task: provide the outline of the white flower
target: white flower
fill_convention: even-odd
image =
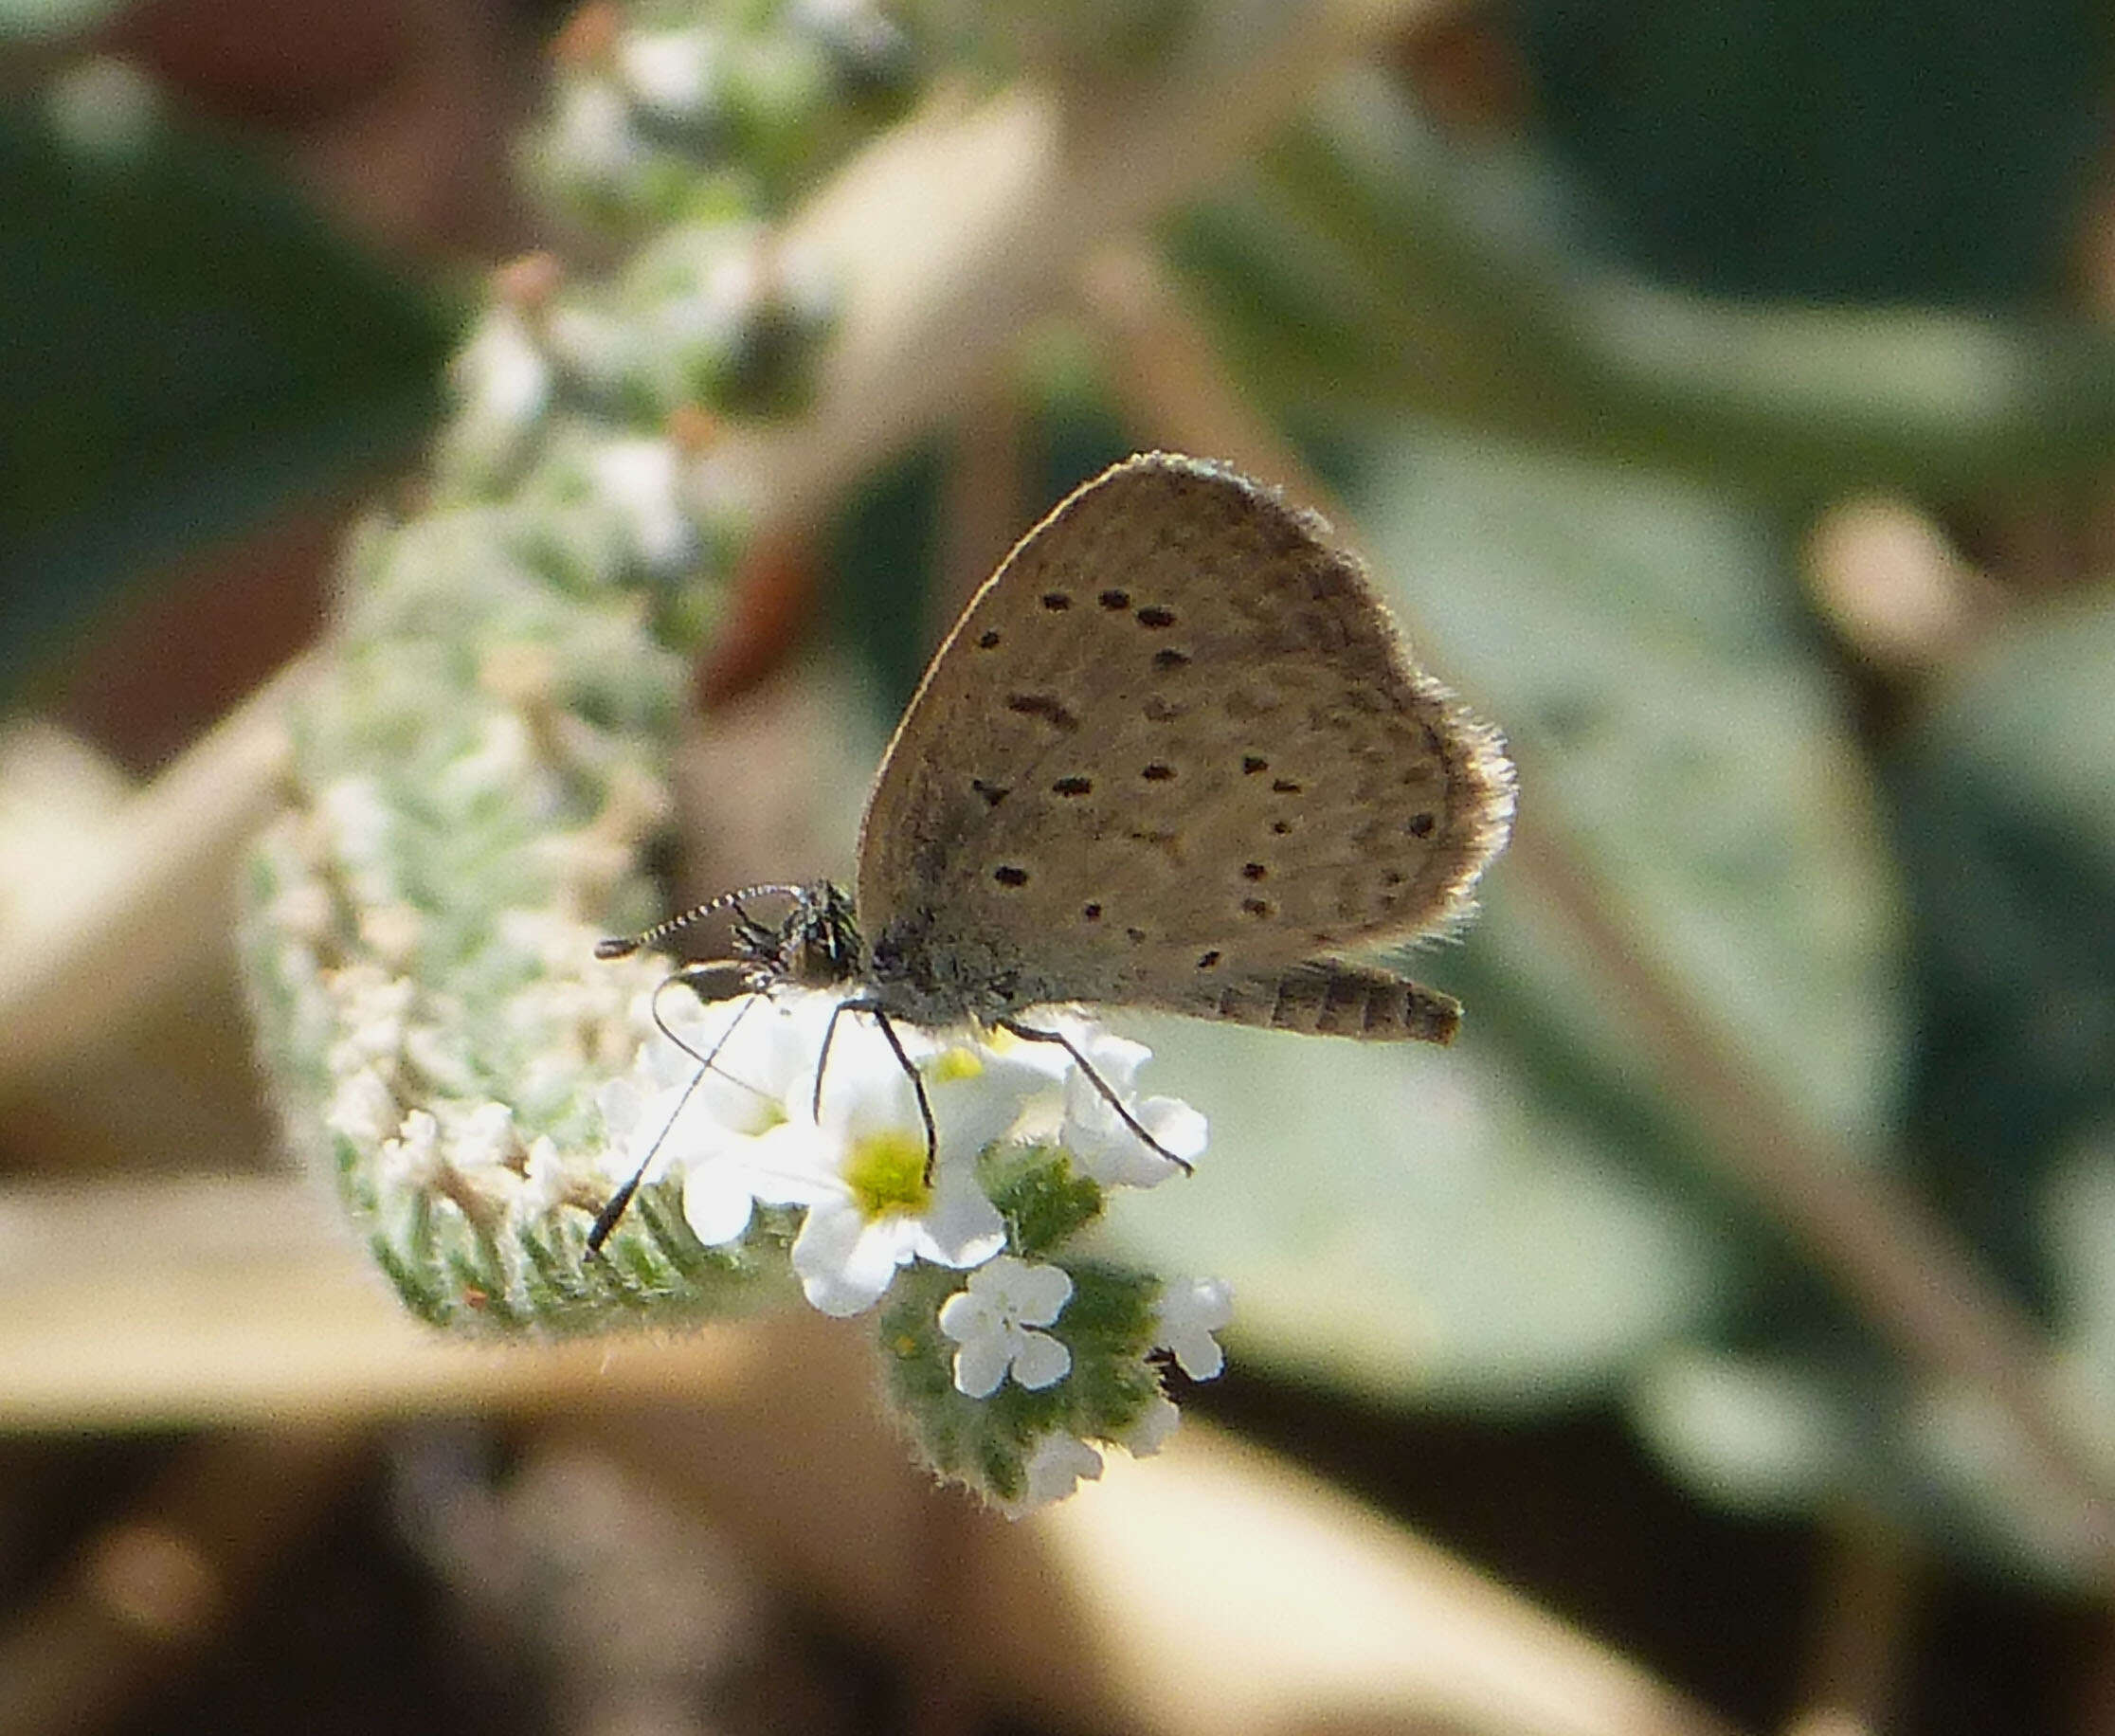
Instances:
[[[266,913],[266,921],[291,937],[313,945],[330,936],[335,922],[335,905],[327,887],[318,879],[304,878],[288,882],[273,899]]]
[[[539,1135],[528,1148],[522,1184],[515,1198],[516,1211],[533,1221],[547,1217],[559,1206],[576,1202],[582,1194],[581,1179],[574,1166],[548,1135]]]
[[[1031,1329],[1055,1323],[1071,1298],[1074,1287],[1070,1275],[1059,1266],[1026,1262],[1002,1254],[972,1273],[965,1289],[950,1296],[938,1311],[940,1330],[960,1346],[953,1358],[953,1383],[958,1392],[975,1399],[988,1398],[1003,1383],[1009,1371],[1020,1386],[1036,1391],[1056,1383],[1071,1371],[1071,1350],[1047,1333]]]
[[[879,1300],[899,1268],[918,1259],[961,1269],[980,1266],[1004,1248],[1004,1223],[977,1179],[977,1159],[995,1142],[1050,1131],[1080,1142],[1083,1165],[1103,1180],[1157,1181],[1176,1167],[1130,1134],[1057,1045],[967,1037],[948,1041],[898,1021],[895,1027],[931,1109],[938,1140],[931,1160],[914,1081],[870,1015],[839,1014],[826,1060],[822,1052],[840,997],[785,986],[708,1005],[674,991],[639,1001],[640,1022],[658,1005],[671,1033],[647,1040],[630,1076],[604,1087],[600,1098],[610,1141],[603,1161],[613,1186],[640,1172],[649,1184],[666,1174],[683,1178],[685,1218],[703,1242],[718,1246],[743,1236],[759,1203],[805,1208],[790,1259],[811,1305],[833,1315],[858,1313]],[[994,1391],[1009,1372],[1031,1384],[1062,1378],[1055,1341],[1029,1349],[1027,1363],[983,1346],[964,1351],[957,1376]],[[1148,1053],[1076,1019],[1069,1034],[1123,1092]],[[1203,1119],[1170,1099],[1148,1099],[1137,1112],[1183,1156],[1203,1148]],[[1067,1113],[1069,1093],[1093,1096]]]
[[[654,569],[667,569],[687,560],[695,550],[696,533],[679,498],[679,464],[675,447],[667,441],[648,437],[607,441],[590,454],[587,465],[591,488],[598,500],[617,513],[630,534],[641,558]]]
[[[917,1257],[958,1269],[983,1264],[1004,1246],[1004,1223],[975,1178],[976,1158],[1018,1121],[1023,1101],[1006,1069],[966,1050],[944,1051],[924,1078],[939,1138],[929,1186],[926,1137],[913,1083],[877,1029],[865,1020],[849,1015],[840,1022],[823,1082],[820,1118],[809,1115],[810,1099],[791,1103],[783,1144],[799,1153],[777,1192],[757,1196],[809,1207],[790,1257],[811,1305],[831,1315],[856,1314],[878,1300],[898,1268]],[[898,1029],[915,1064],[932,1044],[919,1033]]]
[[[415,907],[396,898],[363,908],[357,920],[361,945],[384,964],[393,968],[407,968],[411,965],[425,931],[425,918]]]
[[[1069,1497],[1082,1480],[1098,1480],[1103,1469],[1103,1458],[1094,1449],[1074,1437],[1060,1432],[1042,1437],[1025,1464],[1026,1487],[1018,1501],[1002,1504],[1002,1510],[1010,1518],[1019,1518],[1035,1510]]]
[[[610,1143],[605,1160],[613,1182],[642,1169],[649,1183],[673,1170],[685,1176],[684,1210],[699,1239],[712,1246],[737,1239],[747,1229],[755,1194],[748,1163],[761,1136],[786,1120],[785,1102],[812,1058],[817,1039],[794,1025],[785,1004],[747,994],[704,1004],[685,991],[673,988],[642,996],[642,1006],[658,1005],[678,1043],[659,1031],[642,1046],[631,1076],[606,1083],[598,1095]],[[713,1058],[709,1071],[699,1058]]]
[[[404,1112],[389,1084],[373,1065],[360,1065],[338,1083],[324,1112],[324,1127],[364,1147],[376,1148],[398,1128]]]
[[[520,314],[511,307],[500,307],[490,313],[452,364],[451,374],[466,417],[509,429],[524,425],[542,413],[551,393],[551,371]]]
[[[340,1033],[328,1053],[327,1063],[334,1074],[346,1076],[368,1064],[393,1064],[405,1048],[416,986],[409,977],[395,977],[371,965],[354,964],[335,972],[328,986],[336,1004]]]
[[[775,998],[752,996],[702,1007],[689,1019],[668,1021],[686,1044],[702,1056],[716,1053],[712,1073],[697,1088],[673,1131],[682,1152],[685,1215],[695,1232],[708,1246],[733,1240],[746,1231],[756,1201],[781,1201],[804,1165],[804,1150],[787,1128],[793,1103],[812,1094],[815,1061],[830,1001],[823,995],[788,995]],[[684,1088],[696,1076],[696,1062],[691,1062]]]
[[[1152,1186],[1180,1172],[1180,1167],[1141,1140],[1080,1067],[1073,1066],[1066,1072],[1064,1117],[1059,1140],[1088,1175],[1107,1185]],[[1137,1099],[1133,1088],[1136,1074],[1151,1053],[1144,1045],[1119,1038],[1086,1021],[1065,1015],[1058,1022],[1099,1077],[1162,1148],[1185,1162],[1193,1162],[1205,1149],[1208,1129],[1204,1116],[1179,1099],[1162,1096]]]
[[[616,59],[619,72],[641,103],[678,119],[703,112],[714,95],[716,37],[710,29],[631,33],[619,43]]]
[[[630,170],[642,154],[642,142],[632,127],[628,108],[621,93],[603,82],[573,79],[561,87],[552,129],[555,151],[569,161],[569,166],[585,178],[611,181]]]
[[[1158,1347],[1168,1349],[1183,1371],[1193,1380],[1209,1380],[1222,1372],[1224,1354],[1212,1334],[1225,1328],[1232,1319],[1231,1287],[1222,1279],[1173,1281],[1165,1288],[1158,1309],[1159,1322]]]
[[[514,1125],[512,1107],[489,1100],[469,1112],[455,1129],[450,1156],[457,1168],[466,1171],[516,1168],[523,1156],[523,1146]]]
[[[321,789],[316,805],[338,854],[352,861],[368,864],[383,857],[394,826],[394,817],[375,777],[352,775],[339,778]]]
[[[378,1186],[387,1193],[428,1192],[436,1187],[443,1172],[440,1148],[440,1129],[436,1117],[428,1111],[415,1108],[405,1116],[397,1134],[385,1141],[378,1155],[375,1173]]]
[[[1121,1442],[1135,1457],[1156,1456],[1181,1421],[1180,1408],[1162,1393],[1152,1397],[1139,1419]]]
[[[336,780],[323,788],[316,798],[317,818],[334,872],[342,880],[355,904],[388,902],[398,895],[398,877],[390,847],[396,832],[396,818],[375,777],[352,776]]]
[[[507,794],[539,817],[555,807],[558,798],[557,779],[546,772],[528,720],[515,712],[496,712],[484,720],[475,744],[442,769],[434,793],[448,806],[467,808],[481,801]]]
[[[659,1003],[684,1048],[661,1039],[646,1044],[633,1077],[604,1087],[602,1102],[618,1179],[645,1165],[648,1181],[672,1170],[684,1176],[684,1215],[708,1246],[731,1241],[746,1231],[755,1202],[805,1206],[806,1217],[790,1257],[811,1304],[829,1314],[856,1314],[878,1300],[899,1267],[917,1257],[956,1268],[980,1264],[1003,1246],[1003,1222],[975,1180],[975,1159],[1018,1120],[1024,1096],[1019,1071],[976,1051],[940,1050],[919,1031],[897,1027],[913,1059],[928,1062],[926,1083],[941,1138],[930,1187],[926,1182],[926,1137],[911,1080],[877,1028],[859,1014],[837,1020],[818,1115],[815,1084],[823,1036],[838,998],[825,993],[783,989],[706,1005],[667,994]],[[714,1055],[712,1070],[700,1071],[700,1055]]]

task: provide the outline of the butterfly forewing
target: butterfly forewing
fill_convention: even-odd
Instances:
[[[1205,1008],[1215,985],[1270,976],[1300,962],[1409,940],[1452,925],[1510,818],[1510,769],[1495,741],[1410,664],[1400,636],[1352,557],[1330,545],[1323,523],[1225,469],[1157,453],[1127,461],[1076,491],[1023,539],[967,609],[904,716],[878,774],[861,830],[857,903],[870,939],[897,934],[948,973],[979,979],[1010,971],[1021,1002],[1060,998]]]

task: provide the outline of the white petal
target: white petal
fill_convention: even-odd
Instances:
[[[1003,1288],[1015,1320],[1027,1327],[1048,1326],[1057,1320],[1075,1293],[1072,1277],[1062,1267],[1050,1264],[1033,1264],[1016,1261],[1017,1270],[1009,1274]]]
[[[709,1247],[734,1241],[747,1230],[752,1214],[753,1197],[739,1167],[732,1161],[706,1162],[693,1166],[684,1179],[683,1208],[686,1220],[700,1241]]]
[[[1082,1479],[1098,1479],[1104,1465],[1099,1453],[1075,1438],[1061,1433],[1046,1436],[1039,1441],[1026,1463],[1026,1487],[1021,1499],[1003,1508],[1009,1517],[1018,1518],[1034,1510],[1069,1496]]]
[[[985,1051],[979,1057],[984,1066],[974,1076],[948,1078],[928,1086],[940,1138],[940,1161],[943,1166],[971,1164],[984,1150],[1011,1131],[1035,1095],[1048,1087],[1044,1076],[1011,1065]]]
[[[806,1299],[821,1311],[837,1317],[858,1313],[872,1306],[888,1288],[898,1266],[911,1257],[906,1220],[891,1218],[869,1223],[849,1202],[824,1202],[812,1207],[791,1252],[791,1263],[802,1279]]]
[[[846,1192],[838,1169],[840,1149],[822,1137],[811,1123],[786,1122],[747,1143],[742,1152],[749,1181],[757,1200],[771,1203],[812,1205],[827,1201],[844,1202]]]
[[[1194,1381],[1215,1379],[1224,1368],[1224,1353],[1209,1333],[1201,1332],[1181,1334],[1179,1340],[1167,1347],[1185,1374]]]
[[[849,1015],[839,1022],[823,1078],[820,1122],[825,1130],[848,1140],[907,1128],[923,1131],[912,1079],[877,1030],[862,1019]]]
[[[347,1076],[336,1089],[325,1116],[326,1127],[368,1146],[377,1146],[394,1131],[402,1112],[388,1084],[372,1067],[363,1067]],[[623,1081],[612,1081],[603,1089],[607,1092]]]
[[[983,1264],[1004,1247],[1004,1221],[990,1201],[969,1177],[940,1177],[924,1218],[916,1221],[916,1251],[933,1262],[960,1269]]]
[[[1151,1050],[1144,1044],[1117,1036],[1094,1020],[1075,1012],[1059,1014],[1040,1027],[1057,1029],[1069,1037],[1101,1079],[1120,1096],[1129,1096],[1140,1069],[1151,1057]],[[1093,1087],[1081,1078],[1077,1082],[1092,1091]]]
[[[1216,1332],[1230,1324],[1233,1317],[1232,1286],[1224,1279],[1214,1278],[1169,1282],[1165,1291],[1157,1310],[1164,1324],[1169,1330]]]
[[[1187,1103],[1176,1098],[1156,1096],[1146,1099],[1134,1112],[1138,1119],[1162,1148],[1177,1157],[1192,1163],[1202,1155],[1208,1143],[1208,1119]]]
[[[1122,1442],[1133,1456],[1141,1457],[1153,1456],[1161,1450],[1181,1420],[1181,1410],[1163,1394],[1156,1394],[1149,1401],[1144,1413]]]
[[[1158,1307],[1161,1345],[1171,1351],[1184,1372],[1196,1381],[1215,1378],[1223,1368],[1225,1357],[1211,1334],[1228,1325],[1233,1317],[1232,1287],[1221,1278],[1172,1282],[1166,1288]]]
[[[609,1141],[613,1147],[624,1141],[641,1119],[647,1095],[631,1077],[621,1076],[606,1081],[597,1091],[597,1102]]]
[[[983,1047],[1003,1064],[1034,1073],[1044,1087],[1062,1084],[1074,1065],[1070,1057],[1059,1044],[1029,1041],[1002,1030],[993,1030],[984,1037]],[[1077,1038],[1076,1022],[1055,1008],[1029,1008],[1021,1015],[1021,1022],[1027,1029],[1062,1030]]]
[[[897,1214],[867,1222],[842,1269],[841,1281],[849,1288],[864,1293],[870,1302],[877,1299],[893,1281],[895,1271],[913,1258],[914,1221]]]
[[[956,1390],[970,1398],[985,1399],[996,1392],[1006,1377],[1009,1360],[1003,1334],[993,1332],[973,1338],[962,1344],[953,1360],[953,1383]]]
[[[1025,1389],[1040,1390],[1056,1383],[1069,1373],[1072,1365],[1072,1356],[1068,1347],[1054,1338],[1041,1332],[1024,1331],[1020,1334],[1012,1361],[1014,1379]]]
[[[979,1272],[971,1280],[972,1288],[955,1293],[943,1303],[937,1317],[939,1327],[946,1337],[965,1345],[976,1337],[996,1333],[999,1324],[998,1314],[987,1298],[975,1293],[974,1287]]]
[[[848,1199],[834,1199],[818,1202],[808,1212],[789,1256],[797,1271],[803,1274],[841,1266],[850,1257],[865,1226],[865,1220]]]
[[[1128,1128],[1108,1105],[1096,1097],[1092,1108],[1069,1118],[1060,1139],[1091,1177],[1106,1185],[1153,1186],[1181,1172],[1180,1167],[1155,1151]]]

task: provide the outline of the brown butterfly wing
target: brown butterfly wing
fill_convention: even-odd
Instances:
[[[972,602],[935,659],[890,745],[862,822],[857,894],[862,924],[880,953],[915,959],[943,984],[999,984],[1003,1004],[1072,999],[1152,1005],[1253,1022],[1254,988],[1300,965],[1446,931],[1465,912],[1475,877],[1504,841],[1512,807],[1511,770],[1496,740],[1410,662],[1401,636],[1353,558],[1329,543],[1326,524],[1228,469],[1171,455],[1149,454],[1123,462],[1077,490],[1024,537]]]

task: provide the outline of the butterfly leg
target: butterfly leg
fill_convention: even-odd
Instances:
[[[669,1029],[655,1011],[656,1022],[677,1045],[699,1060],[699,1066],[643,1158],[620,1188],[605,1203],[588,1232],[585,1250],[589,1257],[599,1257],[603,1247],[635,1197],[653,1160],[699,1085],[714,1069],[718,1055],[761,997],[751,993],[708,1053],[700,1057]],[[670,980],[687,980],[694,970],[714,967],[693,967],[677,973]]]
[[[838,1021],[846,1012],[870,1014],[913,1087],[927,1144],[923,1177],[924,1184],[931,1187],[937,1157],[936,1123],[923,1076],[908,1055],[888,1015],[876,1004],[862,1000],[841,1001],[831,1011],[819,1058],[811,1112],[819,1122],[822,1079]]]
[[[815,1080],[811,1099],[811,1118],[820,1123],[823,1080],[839,1021],[848,1011],[865,1010],[863,1004],[841,999],[833,1007],[826,1024],[818,1058]]]
[[[1060,1032],[1028,1027],[1007,1017],[995,1021],[1000,1028],[1023,1040],[1057,1044],[1061,1046],[1099,1095],[1112,1108],[1127,1128],[1151,1150],[1178,1166],[1185,1175],[1194,1173],[1194,1165],[1168,1150],[1141,1124],[1071,1039]]]
[[[937,1136],[935,1120],[923,1076],[910,1058],[886,1013],[877,1007],[872,1009],[876,1022],[911,1082],[923,1126],[926,1143],[926,1155],[922,1180],[927,1188],[931,1185],[937,1158]]]

